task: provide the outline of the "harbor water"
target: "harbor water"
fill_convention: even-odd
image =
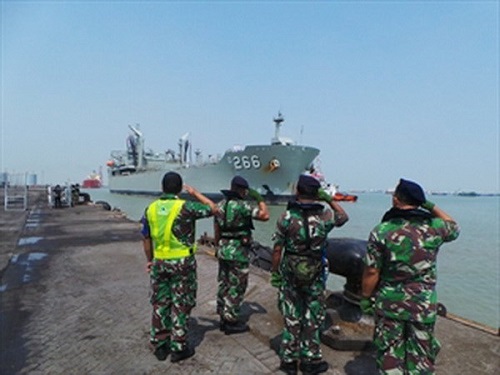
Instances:
[[[480,196],[468,197],[452,195],[437,195],[428,197],[458,221],[462,232],[457,240],[443,245],[438,258],[438,299],[446,308],[448,312],[497,329],[500,324],[500,196]],[[333,237],[345,237],[367,239],[370,231],[380,220],[384,212],[388,210],[391,204],[391,196],[383,193],[361,193],[356,203],[340,203],[350,216],[349,222],[342,228],[336,228],[329,234]],[[132,220],[140,220],[145,208],[154,198],[150,197],[114,194],[105,189],[90,189],[83,191],[90,194],[92,201],[106,201],[111,207],[120,209]],[[270,206],[271,220],[265,223],[255,222],[254,238],[262,244],[272,246],[271,238],[277,218],[284,211],[284,206]],[[213,219],[206,219],[199,222],[197,228],[197,235],[207,232],[213,234]],[[342,277],[331,275],[328,282],[331,289],[341,289],[345,280]]]

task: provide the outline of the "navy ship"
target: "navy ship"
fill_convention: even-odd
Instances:
[[[179,139],[177,151],[170,149],[161,153],[146,150],[144,146],[144,137],[138,126],[128,125],[132,133],[127,139],[125,150],[111,152],[111,159],[107,162],[108,170],[109,191],[113,193],[149,195],[160,195],[162,176],[169,171],[175,171],[181,175],[185,183],[193,186],[211,199],[218,200],[222,198],[221,189],[227,189],[234,175],[240,175],[270,203],[279,203],[287,200],[294,194],[295,184],[300,174],[309,172],[313,167],[315,160],[320,153],[319,149],[308,146],[298,145],[291,139],[279,136],[284,120],[280,112],[273,120],[275,125],[275,133],[270,144],[239,146],[235,146],[225,152],[222,157],[210,157],[204,160],[198,148],[194,152],[196,157],[192,158],[192,147],[189,140],[189,133]]]

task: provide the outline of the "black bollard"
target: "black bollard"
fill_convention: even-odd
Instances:
[[[346,282],[343,293],[345,299],[356,303],[359,302],[361,295],[361,285],[364,266],[363,259],[366,253],[366,249],[367,241],[353,238],[329,238],[327,242],[326,254],[329,264],[329,272],[346,278]]]
[[[346,281],[342,292],[332,292],[327,299],[327,319],[321,337],[323,343],[336,350],[363,351],[371,348],[371,340],[373,333],[373,322],[364,318],[358,302],[361,300],[362,278],[364,267],[363,259],[366,253],[367,241],[351,238],[330,238],[327,242],[326,254],[329,264],[329,273],[345,277]]]

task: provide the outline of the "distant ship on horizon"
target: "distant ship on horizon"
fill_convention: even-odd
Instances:
[[[101,188],[102,186],[102,173],[96,173],[94,170],[87,178],[83,180],[82,184],[82,188],[92,189],[97,188]]]

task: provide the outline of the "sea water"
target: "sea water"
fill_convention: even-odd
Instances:
[[[442,208],[458,222],[461,228],[461,234],[457,240],[443,245],[438,256],[438,300],[453,314],[496,328],[500,327],[500,255],[500,196],[482,196],[468,197],[452,195],[437,195],[428,197]],[[330,234],[331,237],[347,237],[367,240],[370,231],[380,220],[384,212],[390,208],[392,196],[382,193],[359,193],[357,202],[340,202],[351,219],[342,227],[334,229]],[[150,197],[112,194],[106,189],[84,190],[91,195],[92,201],[105,201],[112,207],[121,209],[132,220],[140,220],[145,208],[154,198]],[[285,206],[270,206],[271,219],[267,222],[255,222],[254,238],[263,245],[272,246],[272,236],[278,216],[284,211]],[[205,232],[213,235],[213,219],[204,219],[197,223],[197,237]],[[328,281],[330,289],[342,289],[345,278],[331,274]]]

